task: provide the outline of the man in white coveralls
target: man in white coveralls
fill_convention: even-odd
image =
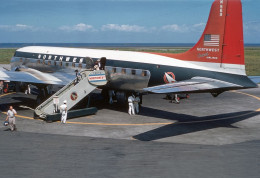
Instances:
[[[60,106],[61,118],[61,123],[66,123],[67,117],[67,102],[65,99],[63,103],[65,103]]]

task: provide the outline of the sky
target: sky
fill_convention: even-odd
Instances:
[[[0,43],[194,43],[198,41],[205,27],[213,0],[0,0]],[[242,0],[243,6],[244,34],[244,39],[245,43],[260,43],[260,0]]]

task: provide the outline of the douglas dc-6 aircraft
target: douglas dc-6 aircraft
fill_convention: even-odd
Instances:
[[[34,46],[24,47],[17,50],[11,60],[11,71],[0,71],[0,80],[7,80],[19,82],[25,82],[39,87],[51,85],[65,85],[72,81],[75,77],[75,70],[82,71],[86,69],[92,69],[96,61],[100,62],[104,69],[108,81],[106,85],[101,87],[103,91],[114,90],[119,100],[126,100],[128,94],[134,92],[159,93],[211,93],[214,97],[225,91],[232,90],[257,87],[257,85],[248,78],[245,73],[244,50],[243,32],[242,11],[242,5],[240,0],[215,0],[212,5],[207,24],[201,37],[195,46],[186,52],[178,54],[174,54],[143,52],[135,52],[111,50],[87,49],[74,48],[52,47]]]

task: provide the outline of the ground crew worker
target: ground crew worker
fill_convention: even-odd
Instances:
[[[139,112],[139,108],[140,98],[138,95],[135,97],[134,104],[135,111],[138,115]]]
[[[135,99],[133,95],[132,95],[128,97],[129,108],[128,111],[129,115],[135,115],[134,102]]]
[[[29,85],[28,83],[27,88],[25,91],[26,96],[27,94],[31,94],[30,84]]]
[[[178,95],[179,94],[174,94],[174,96],[171,101],[171,103],[173,103],[173,99],[174,99],[176,104],[179,104],[180,103],[180,99]]]
[[[180,103],[180,99],[178,95],[176,93],[175,96],[175,101],[178,105]]]
[[[109,104],[113,104],[113,96],[115,96],[114,90],[110,90],[108,91],[109,95]]]
[[[18,113],[12,108],[14,107],[10,106],[8,111],[7,114],[6,121],[8,121],[10,126],[11,131],[13,131],[17,130],[16,125],[15,115]]]
[[[0,81],[0,94],[3,94],[4,85],[3,81]]]
[[[61,118],[61,123],[66,123],[67,117],[67,102],[65,99],[63,103],[65,103],[60,106]]]

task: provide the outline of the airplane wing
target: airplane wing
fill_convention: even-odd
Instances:
[[[259,84],[260,82],[260,76],[249,76],[249,77],[254,83]]]
[[[65,85],[73,80],[74,75],[69,75],[65,73],[61,72],[49,73],[44,73],[34,69],[28,68],[24,68],[26,69],[22,69],[19,71],[0,71],[0,80],[7,80],[11,81],[32,83],[47,84],[52,84]]]
[[[151,87],[145,88],[143,90],[148,92],[155,93],[190,93],[211,91],[216,89],[225,88],[239,88],[243,86],[223,81],[210,78],[202,77],[193,77],[191,79],[173,83]]]

